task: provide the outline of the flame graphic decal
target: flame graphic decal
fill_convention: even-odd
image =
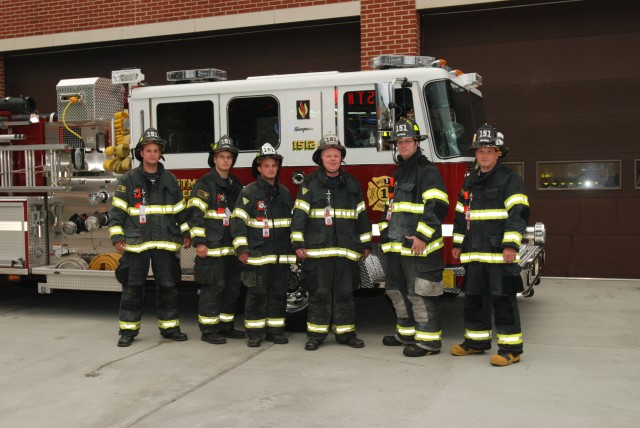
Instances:
[[[298,110],[299,118],[304,119],[308,118],[309,110],[307,102],[303,101],[299,102]]]

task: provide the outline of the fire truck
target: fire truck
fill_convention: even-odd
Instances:
[[[42,294],[56,289],[121,291],[113,272],[118,262],[108,234],[110,202],[120,176],[137,163],[130,153],[144,129],[154,127],[167,142],[163,165],[176,176],[186,199],[197,179],[208,171],[207,155],[212,143],[224,135],[230,136],[240,152],[233,172],[246,184],[253,181],[250,166],[261,145],[269,141],[284,158],[280,179],[295,195],[305,176],[317,168],[311,156],[322,136],[333,131],[346,146],[345,169],[359,179],[375,237],[379,235],[378,223],[389,195],[389,182],[396,165],[392,126],[400,116],[413,118],[428,138],[420,144],[426,156],[439,168],[449,193],[450,211],[443,226],[446,294],[459,294],[464,268],[451,255],[454,210],[461,185],[474,160],[470,148],[474,132],[485,120],[480,74],[451,69],[445,61],[426,56],[383,55],[372,59],[372,71],[311,73],[252,77],[231,81],[226,79],[226,72],[213,68],[167,72],[167,85],[147,86],[141,69],[113,70],[111,80],[100,77],[61,80],[57,86],[57,113],[37,114],[34,100],[27,97],[4,98],[0,105],[0,274],[12,280],[35,279]],[[537,223],[527,229],[519,255],[526,296],[532,296],[544,264],[544,224]],[[371,255],[361,266],[361,287],[373,287],[385,282],[385,260],[378,243]],[[292,266],[289,300],[290,313],[305,308],[306,299],[296,266]],[[195,249],[182,250],[183,281],[191,281]]]

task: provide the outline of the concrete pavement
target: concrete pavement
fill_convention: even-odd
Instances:
[[[336,343],[331,336],[317,352],[304,351],[304,333],[291,333],[288,346],[265,343],[259,348],[248,348],[243,340],[231,340],[225,345],[211,345],[199,340],[196,319],[197,297],[191,289],[181,292],[181,321],[190,341],[179,343],[160,338],[156,327],[153,292],[149,296],[141,333],[130,348],[116,348],[118,295],[105,293],[57,292],[52,295],[38,295],[32,290],[0,287],[0,323],[4,336],[0,356],[0,427],[268,427],[279,426],[332,427],[517,426],[524,427],[640,427],[640,335],[636,334],[640,303],[640,281],[616,281],[545,278],[532,299],[519,299],[526,348],[521,363],[502,369],[489,365],[490,354],[454,357],[447,350],[463,339],[462,298],[443,303],[444,353],[414,359],[402,356],[402,349],[382,346],[381,337],[392,332],[395,324],[391,307],[384,296],[368,294],[357,298],[359,336],[365,340],[365,349],[353,349]]]

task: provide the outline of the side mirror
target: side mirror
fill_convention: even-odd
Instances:
[[[383,83],[375,83],[376,99],[377,127],[378,133],[376,144],[378,151],[384,151],[386,145],[388,148],[388,143],[392,138],[395,122],[395,115],[392,109],[395,107],[394,92],[394,83],[390,82]]]

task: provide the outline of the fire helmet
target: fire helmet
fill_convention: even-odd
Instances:
[[[342,161],[346,156],[346,148],[341,143],[336,135],[332,133],[328,133],[318,142],[318,146],[312,156],[312,160],[318,165],[322,166],[321,153],[324,150],[328,148],[335,148],[340,150]]]
[[[254,159],[252,165],[252,173],[255,179],[259,173],[257,168],[262,160],[266,158],[273,158],[278,164],[279,169],[282,164],[283,156],[278,154],[273,146],[270,143],[266,143],[261,146],[260,150]]]
[[[225,151],[229,152],[233,155],[232,168],[235,164],[238,156],[238,149],[234,145],[232,139],[226,135],[224,135],[214,144],[212,144],[208,159],[208,163],[209,167],[214,168],[215,165],[214,158],[216,154]]]
[[[165,146],[166,144],[166,140],[162,139],[156,129],[151,127],[144,131],[137,144],[134,150],[134,155],[137,160],[141,162],[143,160],[140,154],[143,148],[146,144],[153,143],[158,145],[162,154],[164,153]]]
[[[474,151],[481,147],[496,147],[500,152],[500,158],[505,157],[508,153],[508,148],[504,144],[504,135],[495,128],[487,124],[484,124],[478,129],[474,135],[471,150]]]
[[[417,141],[421,141],[426,139],[428,137],[425,135],[420,135],[420,130],[417,124],[413,120],[402,117],[395,124],[394,132],[396,140],[400,138],[412,138]]]

